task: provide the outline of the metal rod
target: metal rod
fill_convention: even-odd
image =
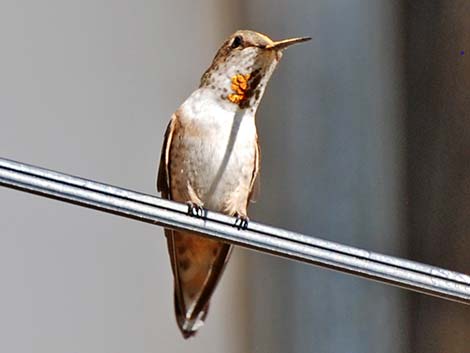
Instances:
[[[265,225],[251,221],[247,230],[237,230],[233,225],[236,219],[217,213],[208,211],[205,220],[188,216],[186,205],[125,189],[5,159],[0,158],[0,185],[86,207],[174,229],[187,229],[218,240],[291,259],[324,267],[431,295],[470,305],[470,276],[440,268],[377,253]]]

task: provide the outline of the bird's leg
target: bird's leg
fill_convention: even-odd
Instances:
[[[188,205],[188,215],[191,216],[199,218],[206,218],[206,209],[204,209],[202,205],[192,202],[193,201],[189,201],[185,203]]]
[[[239,212],[238,211],[235,215],[236,219],[234,225],[238,230],[248,230],[249,218],[246,214],[243,214]]]

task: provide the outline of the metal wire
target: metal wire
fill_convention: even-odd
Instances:
[[[69,175],[9,160],[0,158],[0,185],[86,207],[170,228],[191,230],[211,238],[291,259],[324,267],[366,278],[466,304],[470,304],[470,276],[440,268],[395,257],[384,255],[265,225],[251,221],[247,230],[237,230],[234,226],[235,218],[208,211],[205,219],[191,217],[187,215],[187,206],[183,204]]]

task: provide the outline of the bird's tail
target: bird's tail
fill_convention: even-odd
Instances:
[[[168,243],[168,248],[174,276],[174,290],[175,312],[178,325],[184,337],[188,338],[194,335],[198,329],[202,326],[208,312],[209,304],[210,299],[222,274],[231,251],[231,246],[227,244],[200,236],[189,232],[166,230],[166,234]]]

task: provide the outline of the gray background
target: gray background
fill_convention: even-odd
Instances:
[[[252,28],[276,38],[310,34],[314,41],[287,51],[265,95],[257,117],[263,156],[261,196],[250,212],[256,220],[393,255],[403,256],[469,273],[469,150],[470,68],[469,1],[288,1],[116,1],[0,0],[0,156],[154,194],[155,173],[164,130],[171,114],[196,86],[222,40],[237,28]],[[384,352],[469,353],[470,310],[463,306],[269,256],[237,249],[215,294],[207,321],[194,340],[183,341],[174,321],[171,272],[161,228],[1,188],[0,193],[0,352],[71,352],[264,352],[372,353]]]

